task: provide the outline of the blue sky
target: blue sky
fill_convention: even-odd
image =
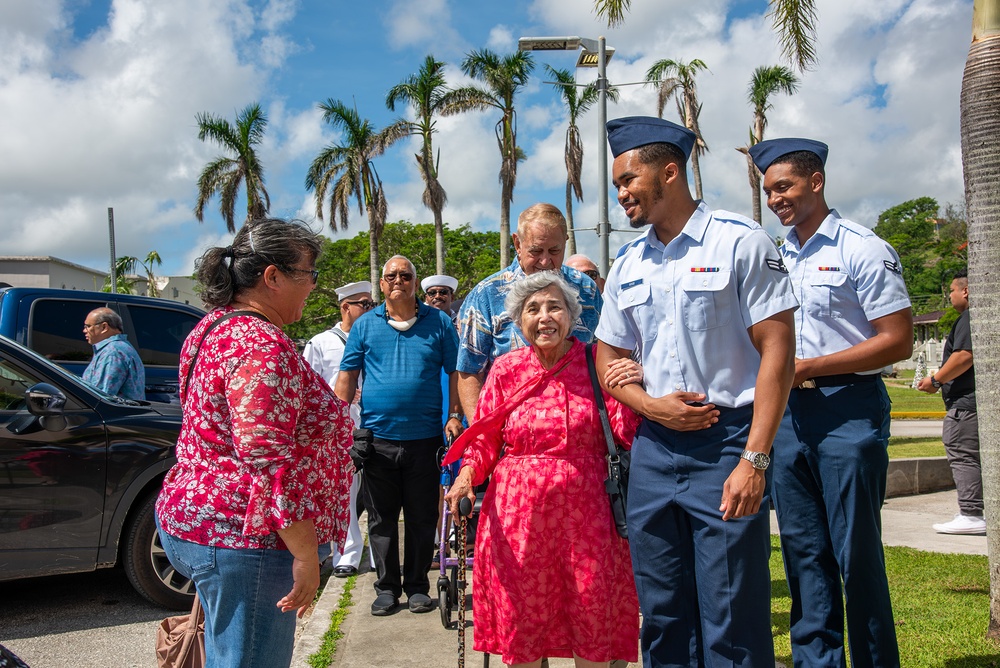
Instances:
[[[305,218],[334,238],[366,230],[366,219],[353,208],[350,231],[335,234],[315,217],[315,203],[302,184],[311,158],[338,137],[324,124],[315,104],[330,97],[353,104],[380,128],[398,116],[384,108],[385,91],[416,70],[428,52],[447,63],[449,84],[467,84],[458,67],[465,53],[477,47],[512,53],[520,35],[606,35],[617,51],[607,70],[611,83],[637,82],[657,58],[703,59],[711,69],[698,77],[703,132],[711,150],[702,162],[707,202],[712,206],[748,214],[751,203],[744,160],[733,148],[745,143],[751,118],[745,90],[753,68],[781,62],[762,0],[635,0],[624,27],[610,30],[593,16],[591,0],[510,0],[502,3],[386,0],[352,3],[311,0],[16,0],[0,3],[0,114],[5,126],[0,135],[0,227],[3,255],[51,255],[96,268],[107,266],[107,206],[115,207],[117,253],[141,256],[154,249],[164,258],[163,274],[188,273],[203,250],[229,240],[214,199],[202,225],[192,215],[197,174],[220,150],[197,139],[196,113],[206,112],[231,118],[250,102],[260,102],[271,120],[262,154],[274,215]],[[957,98],[971,30],[971,0],[819,0],[819,66],[804,75],[797,95],[775,97],[766,136],[809,136],[829,142],[828,199],[843,214],[871,227],[882,209],[925,194],[955,204],[963,199]],[[440,120],[441,181],[449,196],[446,224],[499,229],[499,158],[493,135],[495,115],[487,112]],[[529,157],[520,166],[512,216],[536,201],[564,202],[564,111],[551,85],[545,85],[544,64],[573,68],[573,53],[536,53],[536,75],[519,98],[519,142]],[[387,189],[389,220],[432,221],[420,201],[422,186],[413,158],[415,143],[406,139],[375,163]],[[596,110],[580,120],[585,146],[584,201],[573,204],[578,227],[593,227],[598,207]],[[655,91],[627,85],[608,117],[655,113]],[[577,235],[581,250],[597,258],[597,239],[593,231]],[[613,198],[610,213],[614,228],[628,227]],[[576,70],[579,82],[593,80],[595,70]],[[772,213],[764,211],[765,227],[778,233]],[[612,235],[612,249],[630,238],[627,233]]]

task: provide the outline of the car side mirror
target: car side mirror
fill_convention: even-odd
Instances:
[[[25,397],[27,410],[33,415],[39,418],[40,425],[47,431],[63,431],[66,427],[66,420],[63,413],[66,402],[66,397],[58,388],[46,383],[39,383],[26,390]]]

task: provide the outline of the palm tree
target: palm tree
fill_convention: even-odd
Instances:
[[[150,250],[144,261],[134,256],[124,256],[117,258],[115,265],[116,285],[116,292],[123,294],[134,294],[133,290],[137,280],[130,277],[135,275],[140,266],[145,272],[147,280],[147,295],[151,297],[159,297],[159,291],[155,283],[156,277],[153,271],[153,266],[159,266],[163,263],[158,251]],[[110,274],[105,281],[102,291],[111,293],[111,279]]]
[[[445,274],[443,222],[442,212],[448,198],[438,179],[440,151],[435,158],[431,136],[436,132],[434,115],[446,113],[457,113],[473,107],[447,88],[444,73],[445,64],[428,55],[418,72],[390,89],[386,98],[387,107],[394,112],[397,102],[405,102],[412,106],[416,113],[416,120],[406,123],[410,134],[422,136],[421,152],[414,155],[426,186],[422,197],[424,205],[432,211],[434,217],[436,248],[436,274]]]
[[[546,65],[546,70],[555,80],[559,93],[566,105],[569,116],[569,123],[566,134],[564,158],[567,172],[567,178],[565,195],[568,232],[567,255],[576,254],[576,246],[572,208],[573,194],[578,201],[582,201],[583,195],[581,176],[582,172],[584,149],[577,121],[580,116],[591,108],[599,99],[599,92],[595,82],[578,89],[574,76],[568,69],[559,69]],[[607,98],[615,103],[620,98],[617,88],[610,87],[607,91]]]
[[[676,98],[678,112],[685,126],[696,134],[696,141],[691,156],[691,163],[696,195],[699,200],[703,198],[702,184],[699,157],[709,149],[701,134],[698,122],[702,105],[698,102],[695,78],[697,72],[708,69],[706,64],[698,58],[686,63],[679,60],[662,59],[658,61],[647,71],[645,81],[658,88],[657,114],[661,119],[667,101],[672,97]]]
[[[495,133],[502,160],[499,176],[501,194],[500,236],[501,240],[500,257],[502,268],[510,263],[509,253],[510,243],[510,207],[516,182],[518,162],[524,158],[523,152],[517,145],[516,111],[514,104],[517,91],[526,84],[535,64],[530,53],[519,51],[507,56],[500,56],[487,48],[470,52],[462,62],[462,69],[465,74],[484,83],[486,87],[470,86],[455,90],[456,99],[462,101],[464,108],[481,110],[496,109],[501,112],[501,118],[496,122]]]
[[[768,16],[772,19],[772,27],[778,35],[783,57],[800,71],[809,70],[816,62],[815,44],[816,36],[816,0],[769,0]],[[604,18],[611,28],[623,24],[625,14],[629,11],[631,0],[595,0],[595,11],[599,17]]]
[[[406,121],[397,121],[378,132],[368,119],[362,119],[356,110],[332,98],[318,105],[324,111],[324,120],[343,133],[340,143],[327,146],[315,158],[308,171],[305,183],[307,190],[315,191],[317,217],[323,219],[323,204],[330,190],[331,228],[336,232],[338,219],[341,229],[347,229],[351,197],[356,199],[359,213],[367,212],[369,225],[370,274],[373,287],[373,299],[378,300],[379,259],[378,244],[387,214],[387,205],[382,184],[372,160],[383,154],[388,147],[410,132]]]
[[[256,152],[256,147],[261,144],[268,119],[258,103],[253,103],[237,113],[235,126],[225,119],[206,113],[197,114],[196,118],[199,128],[198,138],[203,141],[210,139],[236,157],[220,156],[206,166],[198,179],[198,195],[194,213],[199,222],[203,222],[204,208],[213,195],[218,194],[220,198],[220,210],[230,233],[235,233],[234,209],[241,184],[245,186],[247,202],[247,221],[265,216],[270,206],[269,196],[265,187],[263,169]]]
[[[767,124],[767,113],[773,106],[771,100],[772,96],[780,92],[790,95],[797,91],[799,79],[790,68],[780,65],[762,66],[755,69],[748,88],[748,99],[754,111],[754,124],[750,131],[750,140],[748,146],[736,148],[745,154],[748,165],[748,176],[752,192],[753,214],[754,220],[760,223],[762,219],[760,183],[760,176],[749,154],[749,148],[763,140],[764,131]]]
[[[990,567],[990,610],[987,637],[1000,638],[1000,494],[1000,346],[995,323],[1000,319],[1000,293],[995,276],[995,269],[1000,258],[1000,212],[997,207],[998,175],[1000,171],[1000,60],[1000,0],[973,0],[973,36],[964,73],[960,103],[962,150],[965,183],[969,246],[969,276],[971,321],[975,359],[978,413],[980,420],[980,449]]]

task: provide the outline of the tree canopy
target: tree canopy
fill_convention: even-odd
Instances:
[[[893,246],[900,256],[904,278],[916,315],[949,308],[948,293],[953,274],[967,266],[967,240],[966,225],[963,213],[949,205],[941,214],[937,201],[930,197],[921,197],[901,203],[883,211],[874,230],[876,234]]]
[[[322,253],[317,264],[320,274],[317,287],[307,300],[301,320],[284,328],[291,338],[307,339],[332,326],[340,319],[335,288],[350,282],[369,280],[368,269],[369,240],[367,232],[361,232],[350,239],[324,240]],[[456,296],[461,299],[482,279],[495,272],[499,261],[500,236],[498,232],[475,232],[467,225],[454,229],[445,227],[444,232],[447,254],[447,273],[460,281]],[[413,262],[417,271],[417,280],[436,273],[435,242],[435,229],[433,223],[415,224],[404,221],[385,224],[379,248],[381,263],[396,254],[405,256]],[[418,297],[423,296],[418,285]]]

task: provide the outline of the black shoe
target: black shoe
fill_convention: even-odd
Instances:
[[[410,612],[419,613],[423,613],[431,611],[434,606],[432,599],[426,594],[419,593],[408,596],[408,607]]]
[[[371,606],[371,614],[374,616],[384,616],[390,614],[399,606],[399,600],[390,593],[379,594]]]
[[[333,575],[338,578],[346,578],[356,574],[359,572],[355,567],[343,565],[345,566],[336,566],[333,570]]]

